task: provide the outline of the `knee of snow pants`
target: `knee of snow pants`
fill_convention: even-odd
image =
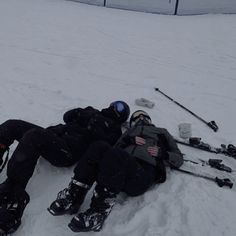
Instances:
[[[128,178],[129,178],[135,174],[137,168],[137,164],[135,158],[123,150],[118,148],[114,148],[104,153],[104,154],[103,158],[99,164],[99,170],[97,180],[98,184],[105,187],[106,188],[110,191],[115,193],[119,193],[123,189]]]
[[[99,164],[103,158],[104,157],[104,153],[112,148],[111,145],[104,141],[96,141],[90,145],[88,149],[78,162],[74,170],[74,179],[88,185],[92,185],[97,178],[97,176],[99,169]]]
[[[6,146],[10,146],[14,141],[15,140],[19,141],[28,130],[35,128],[40,128],[40,127],[36,125],[22,120],[10,119],[0,125],[0,142],[6,145]]]
[[[36,166],[38,159],[41,155],[52,164],[58,166],[65,166],[72,165],[72,159],[68,156],[66,151],[68,147],[64,143],[64,141],[59,138],[53,133],[42,128],[37,128],[27,131],[20,141],[10,160],[8,164],[7,173],[8,177],[14,182],[18,183],[24,188],[33,174],[35,166]]]

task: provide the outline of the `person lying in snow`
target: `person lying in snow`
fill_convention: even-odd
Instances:
[[[139,110],[132,114],[130,121],[130,128],[123,134],[114,147],[103,141],[93,142],[85,154],[79,161],[77,166],[74,170],[74,175],[68,187],[58,193],[57,198],[48,209],[52,215],[77,214],[69,224],[70,229],[75,232],[97,231],[101,230],[105,220],[113,207],[117,194],[124,191],[128,196],[137,196],[146,192],[153,184],[166,182],[166,171],[165,166],[167,163],[170,167],[179,168],[183,163],[183,157],[174,140],[167,130],[163,128],[157,128],[151,123],[151,119],[145,111]],[[82,213],[78,212],[80,207],[83,202],[88,191],[96,180],[96,184],[89,209]]]
[[[124,101],[116,101],[111,103],[109,107],[105,108],[100,111],[90,106],[85,108],[77,108],[66,112],[63,117],[65,124],[61,124],[44,128],[38,126],[21,120],[8,120],[0,126],[0,138],[1,158],[10,145],[16,140],[19,142],[7,166],[7,178],[0,186],[0,232],[8,233],[13,232],[18,228],[21,223],[21,218],[24,210],[30,199],[25,189],[28,182],[32,176],[39,157],[41,156],[55,166],[60,167],[65,167],[74,165],[83,155],[90,144],[97,140],[104,140],[113,146],[122,134],[121,127],[122,123],[128,119],[130,111],[129,107]]]

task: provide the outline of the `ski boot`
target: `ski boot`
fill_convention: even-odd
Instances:
[[[10,234],[16,231],[20,225],[21,224],[21,220],[24,210],[30,199],[28,194],[27,194],[25,190],[17,186],[16,186],[12,187],[12,190],[9,194],[9,192],[4,196],[2,195],[3,191],[1,192],[1,196],[0,217],[0,236],[2,236]]]
[[[68,225],[71,230],[75,232],[101,231],[99,230],[101,230],[104,223],[112,208],[115,203],[116,194],[108,191],[108,190],[97,185],[95,189],[89,209],[83,213],[80,213],[75,216]]]
[[[67,214],[73,214],[77,213],[81,205],[82,204],[87,193],[90,188],[91,187],[87,185],[73,179],[72,180],[68,187],[58,193],[57,198],[50,206],[48,210],[51,214],[55,216]]]

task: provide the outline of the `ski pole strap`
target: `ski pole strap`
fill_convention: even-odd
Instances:
[[[10,150],[8,146],[7,150],[7,154],[3,163],[1,167],[0,168],[0,174],[2,172],[6,165],[8,161],[9,157],[9,150]]]

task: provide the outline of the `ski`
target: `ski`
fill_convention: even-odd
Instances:
[[[198,159],[200,162],[201,163],[193,161],[188,159],[184,159],[185,162],[189,162],[195,164],[197,164],[203,166],[211,166],[209,167],[214,168],[218,170],[227,172],[229,173],[236,172],[236,171],[231,169],[230,167],[223,164],[222,163],[223,160],[219,159],[210,159],[207,161],[200,159]]]
[[[228,178],[221,179],[221,178],[205,175],[193,172],[187,170],[174,168],[174,170],[190,175],[201,178],[217,183],[218,186],[221,187],[225,186],[231,188],[233,187],[233,182]]]
[[[227,146],[225,144],[221,144],[221,146],[220,148],[214,147],[207,143],[201,141],[201,138],[197,137],[192,137],[185,141],[174,138],[176,142],[180,144],[198,149],[209,152],[217,154],[221,154],[232,157],[236,159],[236,148],[234,145],[230,144]]]

